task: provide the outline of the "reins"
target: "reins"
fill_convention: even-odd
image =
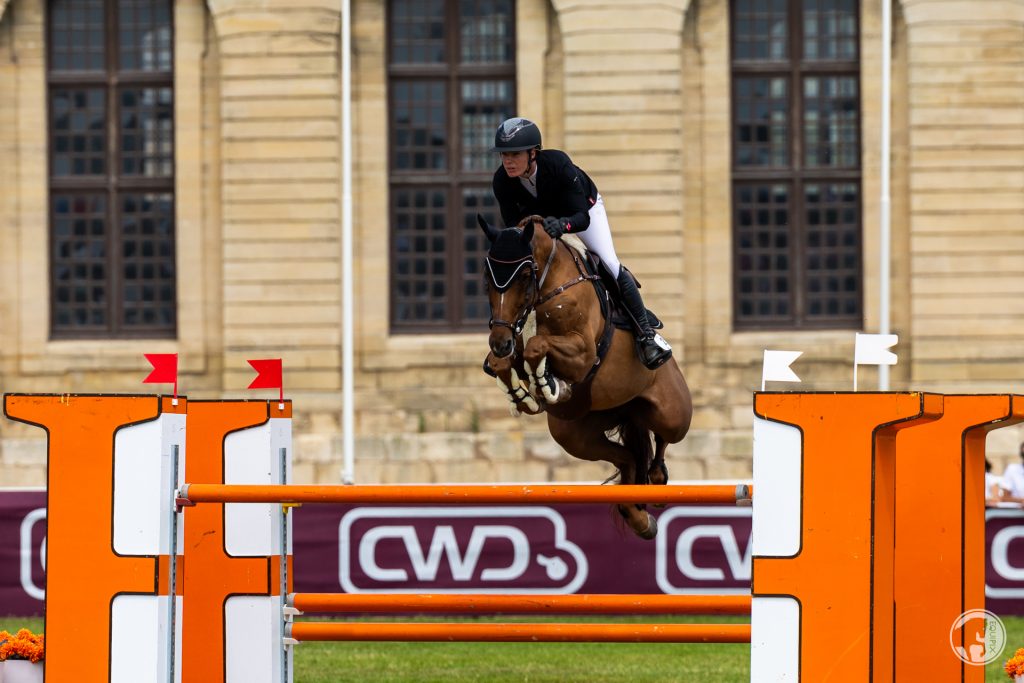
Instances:
[[[546,277],[547,269],[553,260],[553,255],[556,250],[558,245],[562,244],[571,254],[579,274],[577,278],[562,284],[551,291],[547,294],[540,297],[534,302],[534,307],[539,306],[556,297],[575,285],[585,282],[599,279],[598,275],[587,275],[576,252],[565,245],[559,240],[554,240],[554,244],[544,274]],[[538,292],[539,292],[544,280],[543,276],[538,284]]]

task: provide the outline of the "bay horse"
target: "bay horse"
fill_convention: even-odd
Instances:
[[[668,444],[683,440],[692,419],[692,402],[688,386],[676,362],[668,362],[654,370],[647,369],[637,357],[631,332],[616,328],[606,319],[611,307],[603,306],[592,276],[583,265],[583,256],[567,244],[569,235],[555,241],[543,229],[541,216],[530,216],[513,228],[498,229],[478,215],[477,221],[490,242],[484,276],[491,312],[488,363],[513,406],[513,413],[546,414],[550,435],[568,454],[587,461],[606,461],[617,467],[619,484],[666,484],[669,476],[663,459]],[[630,528],[640,537],[651,540],[658,533],[655,518],[637,501],[616,506]]]

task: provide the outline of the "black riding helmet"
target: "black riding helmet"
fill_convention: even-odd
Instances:
[[[491,151],[500,152],[511,152],[522,151],[541,147],[541,133],[538,126],[533,122],[527,119],[519,117],[514,117],[504,121],[498,128],[495,135],[495,142]]]

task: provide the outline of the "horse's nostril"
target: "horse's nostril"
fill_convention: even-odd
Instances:
[[[492,345],[492,350],[497,357],[502,358],[507,357],[513,350],[513,339],[504,339]]]

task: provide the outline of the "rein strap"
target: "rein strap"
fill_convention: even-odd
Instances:
[[[587,275],[581,264],[577,255],[567,246],[563,244],[572,256],[577,269],[580,274],[577,278],[571,281],[564,283],[541,297],[534,303],[534,307],[539,306],[559,295],[571,287],[584,282],[597,280],[600,277],[596,275]],[[553,260],[553,257],[558,245],[563,243],[559,240],[555,240],[542,276],[538,284],[538,292],[539,292]]]

